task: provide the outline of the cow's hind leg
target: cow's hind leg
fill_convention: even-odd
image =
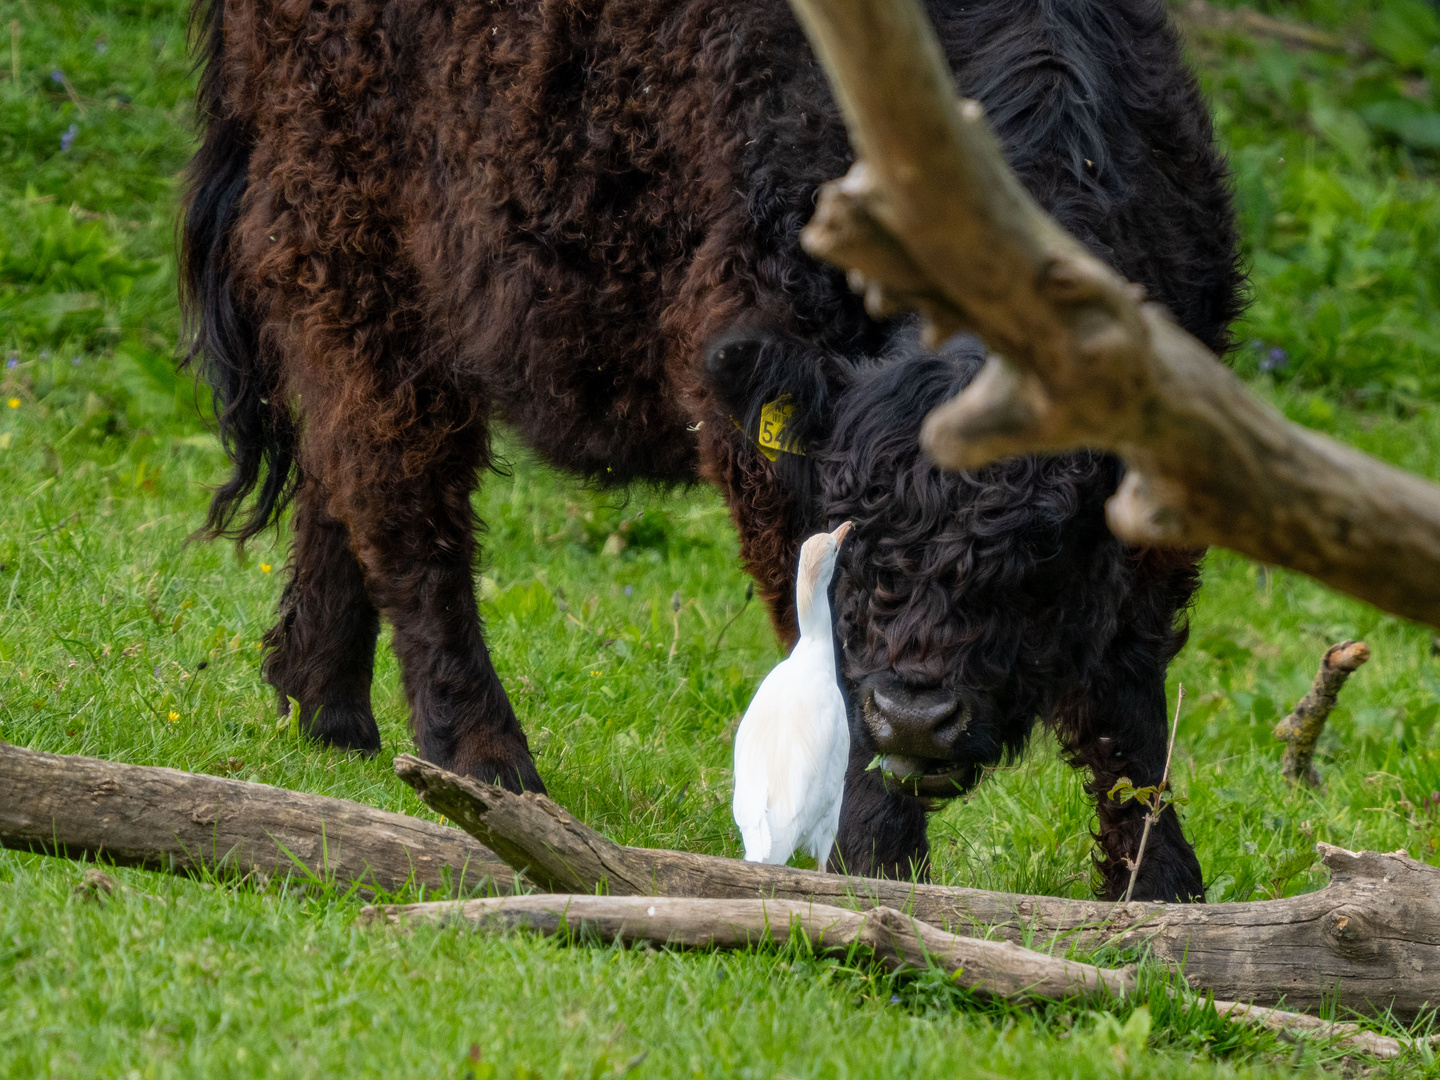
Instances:
[[[324,492],[312,480],[298,491],[292,522],[294,537],[287,584],[280,603],[280,620],[266,635],[265,678],[278,690],[280,715],[289,714],[291,699],[299,704],[301,729],[313,737],[336,747],[372,754],[380,749],[380,735],[371,709],[370,692],[379,619],[366,590],[360,566],[352,553],[346,528],[326,511]]]
[[[493,665],[483,636],[473,581],[477,524],[470,500],[480,467],[485,466],[489,443],[470,402],[457,402],[453,415],[441,399],[426,410],[426,419],[408,423],[399,437],[374,442],[367,437],[379,427],[334,410],[325,418],[336,425],[325,442],[325,470],[335,492],[330,511],[347,525],[371,601],[392,625],[394,649],[399,660],[420,754],[445,768],[515,790],[544,791],[525,737]]]

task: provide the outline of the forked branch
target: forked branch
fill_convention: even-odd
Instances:
[[[827,184],[802,239],[808,252],[845,268],[875,314],[915,307],[926,317],[933,341],[967,328],[983,336],[993,355],[970,387],[928,417],[921,442],[938,464],[970,470],[1007,455],[1093,447],[1119,453],[1130,470],[1107,509],[1111,530],[1130,543],[1191,547],[1222,545],[1268,563],[1299,570],[1388,611],[1440,627],[1440,488],[1297,425],[1257,401],[1217,358],[1053,221],[1024,190],[1009,168],[977,102],[961,101],[932,28],[917,0],[791,0],[841,105],[858,161],[845,178]]]

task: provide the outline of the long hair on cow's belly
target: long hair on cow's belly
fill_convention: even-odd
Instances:
[[[924,410],[961,384],[976,355],[924,358],[906,324],[871,320],[839,271],[807,258],[798,241],[820,184],[845,172],[852,155],[828,86],[785,0],[546,1],[509,4],[199,0],[202,145],[192,166],[181,244],[189,356],[210,383],[233,473],[210,504],[210,530],[250,537],[292,503],[293,554],[264,669],[282,711],[298,700],[302,730],[335,745],[373,753],[380,743],[369,699],[379,618],[390,621],[420,752],[441,765],[516,788],[543,786],[488,651],[473,594],[480,531],[470,497],[490,464],[497,418],[549,462],[598,483],[711,481],[727,498],[750,571],[783,639],[792,632],[795,551],[842,504],[858,507],[872,564],[837,584],[859,652],[846,661],[857,710],[905,727],[888,753],[967,765],[1013,748],[1025,718],[1044,713],[1097,786],[1117,767],[1142,783],[1163,747],[1164,677],[1194,568],[1116,548],[1100,518],[1118,466],[1096,455],[1016,460],[967,478],[922,471],[912,433]],[[1227,174],[1162,0],[928,0],[961,90],[981,100],[1021,181],[1056,218],[1213,348],[1223,350],[1241,292]],[[854,759],[838,847],[851,870],[902,873],[925,864],[924,806],[881,782]],[[1199,868],[1171,812],[1159,825],[1136,896],[1184,899],[1199,889]],[[1097,802],[1107,893],[1137,839],[1139,818]],[[783,417],[788,452],[755,446],[764,417]]]

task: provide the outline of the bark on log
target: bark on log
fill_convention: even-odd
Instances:
[[[841,105],[858,160],[847,176],[825,186],[802,240],[809,253],[845,268],[876,315],[913,307],[927,316],[933,341],[965,328],[980,333],[994,353],[972,386],[928,416],[921,442],[938,464],[970,470],[1006,455],[1091,447],[1117,452],[1129,465],[1125,481],[1107,508],[1115,535],[1137,544],[1195,547],[1218,545],[1300,571],[1393,613],[1440,626],[1440,487],[1290,422],[1249,395],[1239,379],[1138,290],[1089,253],[1035,203],[1010,171],[977,102],[961,101],[929,21],[916,0],[791,0]]]
[[[1345,641],[1331,647],[1324,656],[1311,688],[1296,706],[1274,729],[1275,736],[1287,743],[1282,760],[1282,774],[1289,779],[1317,788],[1321,787],[1321,779],[1313,763],[1315,748],[1326,721],[1334,707],[1339,692],[1350,675],[1369,659],[1370,652],[1365,642]]]
[[[344,800],[183,771],[38,752],[0,743],[0,845],[11,849],[181,873],[201,870],[275,875],[298,874],[297,861],[321,879],[393,891],[408,881],[453,895],[458,888],[489,887],[508,892],[515,872],[462,830]]]
[[[540,887],[554,892],[646,896],[783,899],[862,909],[886,906],[960,935],[986,935],[1017,943],[1149,948],[1159,960],[1182,966],[1189,984],[1223,998],[1315,1011],[1334,1000],[1357,1011],[1392,1010],[1406,1020],[1440,1003],[1440,870],[1400,854],[1352,853],[1323,843],[1317,846],[1332,880],[1317,892],[1275,901],[1205,905],[1126,904],[997,893],[891,880],[849,877],[675,851],[617,846],[542,795],[514,793],[453,774],[406,754],[395,759],[396,772],[431,806],[443,812]]]
[[[826,905],[783,900],[725,900],[545,894],[541,895],[362,908],[361,922],[372,925],[402,925],[413,922],[468,924],[481,931],[527,930],[550,936],[686,948],[741,949],[766,941],[782,944],[795,932],[803,933],[817,951],[843,955],[857,945],[894,970],[919,969],[935,963],[960,984],[983,995],[1015,1001],[1127,995],[1135,988],[1135,968],[1105,969],[1061,959],[1013,944],[952,935],[886,906],[860,912]],[[1381,1058],[1393,1058],[1411,1049],[1411,1043],[1370,1032],[1352,1023],[1326,1021],[1302,1014],[1214,999],[1216,1013],[1233,1021],[1300,1035],[1330,1039]],[[1210,1000],[1188,1001],[1185,1008],[1209,1008]]]
[[[1050,956],[1012,943],[953,935],[888,907],[874,907],[863,912],[804,901],[553,895],[545,895],[365,908],[362,917],[372,921],[463,921],[494,929],[524,928],[552,935],[568,930],[581,936],[594,935],[605,941],[644,942],[678,947],[732,949],[749,947],[763,941],[783,943],[798,929],[821,951],[836,953],[861,945],[892,968],[922,968],[933,960],[966,987],[984,995],[1016,1000],[1049,999],[1096,995],[1124,996],[1134,988],[1134,968],[1106,969]]]

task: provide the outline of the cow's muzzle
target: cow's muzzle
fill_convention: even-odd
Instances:
[[[971,720],[970,709],[955,692],[940,688],[913,689],[888,674],[869,675],[862,683],[861,698],[864,720],[883,759],[884,772],[898,781],[904,789],[919,796],[939,798],[961,794],[963,778],[968,778],[972,768],[956,763],[955,749]]]

